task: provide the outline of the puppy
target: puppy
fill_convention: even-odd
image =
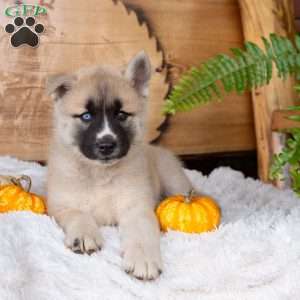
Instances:
[[[65,232],[65,245],[77,253],[86,253],[90,254],[103,246],[103,241],[98,227],[104,225],[118,225],[120,230],[121,245],[123,253],[123,266],[125,271],[140,279],[150,280],[157,278],[162,269],[160,249],[160,232],[154,209],[162,195],[166,195],[189,192],[192,186],[183,171],[179,162],[169,151],[149,145],[145,141],[145,124],[148,88],[151,72],[149,59],[144,52],[140,52],[128,64],[124,72],[104,67],[87,68],[70,75],[57,75],[48,80],[48,92],[54,100],[53,131],[48,164],[48,211],[57,221]]]

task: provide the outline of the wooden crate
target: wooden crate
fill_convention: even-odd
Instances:
[[[256,89],[252,91],[252,98],[255,124],[257,145],[258,165],[258,171],[260,179],[266,182],[269,182],[269,169],[272,159],[273,154],[281,151],[284,138],[278,134],[272,134],[272,115],[275,110],[284,109],[293,104],[296,97],[294,89],[294,81],[292,77],[283,80],[276,75],[277,71],[275,67],[273,69],[273,77],[268,85]],[[293,38],[294,34],[294,25],[293,0],[280,0],[276,1],[270,0],[240,0],[241,12],[243,26],[245,38],[259,45],[263,48],[262,36],[267,37],[272,33]]]
[[[208,58],[220,52],[228,53],[230,47],[241,46],[243,42],[243,36],[239,8],[237,0],[146,0],[122,0],[128,10],[137,13],[140,21],[144,21],[148,24],[150,35],[157,38],[157,46],[162,50],[164,58],[164,65],[167,69],[169,81],[173,84],[177,81],[182,72]],[[45,66],[50,66],[54,60],[56,66],[51,68],[50,72],[63,71],[66,67],[62,61],[58,65],[59,55],[67,55],[66,44],[63,53],[57,52],[52,60],[50,43],[59,50],[59,45],[63,40],[64,33],[69,40],[70,46],[73,42],[71,34],[62,30],[63,26],[59,26],[59,33],[53,21],[43,43],[38,49],[39,54],[48,59],[43,60],[43,69],[39,71],[38,66],[41,62],[31,49],[25,51],[33,60],[33,64],[24,64],[26,77],[29,73],[37,84],[30,85],[30,81],[22,79],[22,74],[16,71],[17,66],[26,62],[25,56],[16,57],[10,54],[2,57],[2,80],[7,75],[4,71],[18,73],[10,87],[10,91],[19,87],[27,90],[21,97],[1,98],[0,131],[0,154],[11,154],[24,159],[44,160],[46,156],[50,117],[52,104],[45,98],[40,102],[44,81],[44,75],[50,71]],[[188,113],[180,113],[169,119],[169,125],[161,137],[160,143],[179,154],[194,154],[248,150],[255,150],[255,142],[252,107],[249,93],[243,96],[231,95],[225,98],[223,103],[217,103],[196,109]],[[108,54],[102,59],[97,60],[94,46],[88,50],[76,52],[77,57],[76,61],[72,60],[73,53],[67,56],[67,62],[75,68],[81,65],[80,53],[90,53],[91,55],[83,64],[91,64],[96,61],[119,64],[115,41],[108,41],[114,51],[111,60]],[[159,55],[155,62],[158,75],[156,84],[159,96],[153,99],[159,103],[151,110],[154,122],[151,126],[158,126],[163,119],[159,113],[159,106],[165,91],[164,78],[159,61]],[[82,20],[73,16],[69,9],[65,19],[60,15],[56,15],[56,19],[69,25],[72,17],[81,34],[92,36],[92,33]],[[81,0],[71,1],[62,0],[50,1],[40,0],[34,1],[49,6],[50,11],[55,5],[60,5],[62,9],[68,9],[76,2],[76,8]],[[132,36],[130,46],[135,45],[141,48],[146,44],[145,35],[139,34],[134,35],[132,29],[126,27],[128,34]],[[114,37],[118,36],[116,24],[120,21],[111,15],[108,19],[112,21],[111,30]],[[2,29],[1,33],[2,54],[7,52],[7,35]],[[101,10],[101,5],[108,0],[98,0],[95,12]],[[122,52],[122,63],[130,57],[130,52]],[[27,105],[30,98],[36,107],[34,111]],[[54,42],[48,36],[56,30],[56,36]],[[2,8],[6,5],[16,1],[4,0],[2,4]],[[4,27],[6,21],[2,15],[1,19]],[[3,111],[8,108],[7,112],[3,118]],[[28,143],[32,135],[36,136]],[[86,14],[86,10],[82,10],[82,14]],[[89,4],[84,7],[94,7]],[[126,44],[124,37],[122,41]]]
[[[127,7],[136,11],[141,20],[146,20],[149,25],[152,34],[156,36],[165,55],[165,62],[169,71],[169,77],[173,85],[181,74],[190,67],[198,64],[210,57],[221,52],[228,53],[231,47],[241,46],[244,40],[238,0],[192,0],[178,1],[162,0],[158,1],[152,0],[123,0]],[[161,138],[161,144],[173,150],[179,154],[192,154],[252,150],[256,147],[253,119],[253,114],[250,93],[241,96],[233,94],[224,98],[224,103],[216,103],[205,106],[187,113],[179,113],[170,119],[168,128]]]
[[[45,93],[45,80],[47,76],[59,73],[69,73],[84,66],[109,64],[119,68],[124,68],[131,58],[144,48],[150,58],[153,69],[150,91],[147,136],[149,140],[155,139],[159,134],[156,128],[163,122],[164,117],[161,113],[162,105],[169,86],[166,82],[166,73],[162,67],[163,53],[157,50],[155,37],[149,37],[148,28],[144,23],[140,25],[134,12],[129,14],[122,3],[115,3],[111,0],[78,0],[34,1],[30,3],[44,5],[48,12],[34,17],[37,23],[43,24],[45,31],[40,37],[40,44],[34,48],[25,45],[15,48],[10,45],[10,36],[4,29],[6,25],[14,23],[14,17],[3,14],[6,9],[12,7],[12,13],[18,9],[21,13],[25,7],[20,5],[16,7],[15,0],[0,1],[0,22],[1,26],[0,31],[0,47],[1,51],[0,66],[0,155],[11,155],[28,160],[46,160],[52,121],[51,119],[53,104],[51,99]],[[32,14],[29,7],[27,16]]]

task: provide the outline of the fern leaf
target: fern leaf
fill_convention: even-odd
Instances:
[[[262,38],[264,49],[262,49],[252,42],[246,42],[244,49],[236,48],[231,49],[232,55],[220,54],[208,60],[197,67],[192,68],[182,76],[178,84],[174,87],[165,103],[163,110],[164,114],[174,114],[179,111],[187,111],[199,106],[210,102],[214,100],[221,100],[223,95],[234,91],[240,93],[262,86],[269,83],[272,77],[274,63],[279,77],[284,78],[294,74],[300,78],[300,36],[297,35],[293,44],[288,38],[279,36],[275,34],[270,34],[269,39]]]

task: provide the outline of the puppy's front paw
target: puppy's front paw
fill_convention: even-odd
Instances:
[[[102,246],[103,243],[102,238],[99,232],[89,232],[91,233],[83,232],[75,232],[71,234],[66,234],[65,243],[65,245],[69,248],[74,252],[80,254],[86,253],[90,255],[96,251],[101,250]]]
[[[160,275],[162,271],[162,267],[161,258],[159,251],[151,251],[151,249],[146,249],[140,245],[135,245],[125,250],[123,260],[123,267],[126,272],[131,274],[138,279],[143,280],[151,280],[156,279]]]

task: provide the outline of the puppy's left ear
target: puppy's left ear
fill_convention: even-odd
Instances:
[[[149,82],[151,77],[151,64],[149,59],[147,55],[144,51],[140,51],[135,57],[133,57],[127,66],[125,73],[125,77],[131,82],[133,86],[141,96],[147,97],[148,95]]]

